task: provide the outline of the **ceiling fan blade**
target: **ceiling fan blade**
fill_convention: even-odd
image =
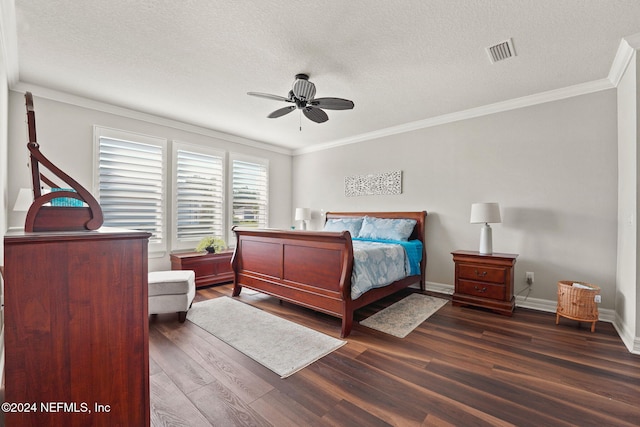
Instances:
[[[299,78],[295,80],[292,90],[296,98],[306,101],[312,100],[314,98],[316,91],[315,85],[311,82],[306,79]]]
[[[297,107],[295,105],[284,107],[282,108],[274,111],[267,116],[269,118],[277,118],[287,114],[296,109],[296,108]]]
[[[319,98],[314,99],[309,103],[312,105],[319,108],[334,110],[345,110],[354,108],[354,103],[351,101],[346,99],[329,97]]]
[[[322,123],[328,121],[329,117],[323,110],[310,106],[306,106],[302,111],[305,116],[309,119],[317,123]]]
[[[292,100],[281,96],[270,94],[255,92],[247,92],[248,95],[264,98],[288,102],[293,102]]]

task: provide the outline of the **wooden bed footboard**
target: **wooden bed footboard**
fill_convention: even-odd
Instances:
[[[243,286],[256,290],[296,304],[343,318],[345,306],[350,299],[350,284],[353,261],[353,251],[350,233],[343,232],[287,231],[283,230],[253,229],[234,227],[237,238],[236,248],[232,260],[232,266],[235,273],[235,281],[233,296],[239,295]]]
[[[411,276],[381,288],[372,289],[354,301],[351,297],[351,278],[353,266],[353,247],[349,232],[332,232],[262,229],[233,227],[237,240],[232,262],[235,278],[232,296],[238,296],[244,286],[283,300],[331,315],[342,319],[341,337],[349,336],[353,323],[353,313],[357,309],[415,283],[419,283],[423,291],[425,282],[426,253],[424,249],[420,275]],[[416,219],[417,223],[412,237],[422,241],[424,246],[424,227],[426,212],[360,213],[326,213],[328,218],[370,215],[385,218],[407,218]]]

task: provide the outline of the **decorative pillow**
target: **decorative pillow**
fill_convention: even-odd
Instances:
[[[411,234],[417,221],[412,219],[390,219],[365,216],[358,237],[366,239],[392,240],[401,241],[407,241]]]
[[[357,218],[332,218],[327,220],[324,226],[324,231],[335,231],[333,232],[345,231],[345,230],[350,232],[352,238],[358,237],[361,226],[363,222],[363,217]]]

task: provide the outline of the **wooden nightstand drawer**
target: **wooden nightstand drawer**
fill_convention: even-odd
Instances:
[[[504,300],[506,289],[504,285],[486,283],[474,281],[469,281],[460,279],[458,283],[458,290],[456,291],[464,294],[493,299]]]
[[[514,278],[514,266],[518,255],[497,253],[489,254],[481,254],[475,251],[452,251],[455,268],[455,288],[452,300],[453,306],[473,306],[486,308],[501,314],[511,316],[515,307],[515,298],[513,294]]]
[[[467,279],[471,280],[504,284],[506,275],[506,269],[498,267],[491,267],[484,265],[470,265],[460,264],[458,267],[458,277],[461,279]]]

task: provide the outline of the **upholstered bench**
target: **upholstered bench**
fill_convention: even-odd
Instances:
[[[177,312],[180,323],[186,321],[186,315],[191,305],[196,293],[195,284],[195,273],[191,270],[172,270],[170,271],[148,272],[148,307],[150,315],[156,314]]]

